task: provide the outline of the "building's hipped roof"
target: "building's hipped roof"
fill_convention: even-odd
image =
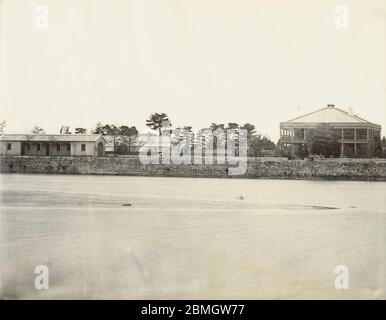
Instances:
[[[85,134],[87,135],[81,134],[5,134],[0,137],[0,141],[11,141],[42,142],[94,142],[102,136],[99,134]]]
[[[287,121],[287,123],[359,123],[372,124],[372,123],[361,118],[355,115],[351,115],[351,114],[345,111],[335,107],[331,105],[326,107],[296,118],[291,120]]]

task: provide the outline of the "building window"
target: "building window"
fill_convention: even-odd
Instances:
[[[30,151],[30,144],[26,144],[26,147],[27,151]]]
[[[71,144],[67,144],[67,151],[70,152],[71,150]]]
[[[342,137],[342,129],[333,129],[333,133],[334,135],[337,139],[341,139]]]
[[[61,148],[61,145],[59,144],[57,144],[57,152],[60,152]]]
[[[355,135],[354,133],[354,129],[344,129],[343,132],[343,138],[346,140],[353,140]]]
[[[41,149],[41,145],[39,144],[37,144],[37,151],[40,151]]]
[[[86,151],[86,144],[81,144],[81,151]]]
[[[11,143],[7,143],[7,150],[11,150],[12,144]]]
[[[303,140],[305,136],[304,134],[305,130],[306,129],[294,129],[294,132],[295,138]]]
[[[357,129],[356,136],[358,141],[359,140],[367,140],[367,129]]]

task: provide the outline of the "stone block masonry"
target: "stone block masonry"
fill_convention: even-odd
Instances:
[[[252,179],[261,178],[284,179],[325,179],[371,181],[386,181],[386,160],[358,159],[327,159],[311,161],[264,158],[248,158],[247,172],[241,176],[232,176],[228,175],[229,164],[194,164],[190,165],[164,164],[142,164],[137,156],[117,157],[55,157],[1,156],[0,161],[0,173],[52,174],[118,175],[137,176],[162,176],[185,177],[207,177],[230,178],[248,178]]]

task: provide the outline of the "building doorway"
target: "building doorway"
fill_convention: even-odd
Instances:
[[[103,142],[99,142],[97,145],[97,155],[101,157],[102,156],[104,156],[104,146]]]

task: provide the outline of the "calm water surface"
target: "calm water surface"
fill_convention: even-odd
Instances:
[[[12,175],[0,175],[0,258],[1,266],[0,297],[9,299],[22,298],[40,299],[49,298],[95,299],[100,298],[331,298],[386,298],[386,182],[258,180],[97,176],[42,175]],[[48,290],[35,290],[34,285],[34,268],[38,265],[46,265],[50,273]],[[335,266],[344,264],[349,268],[350,290],[335,290]]]

